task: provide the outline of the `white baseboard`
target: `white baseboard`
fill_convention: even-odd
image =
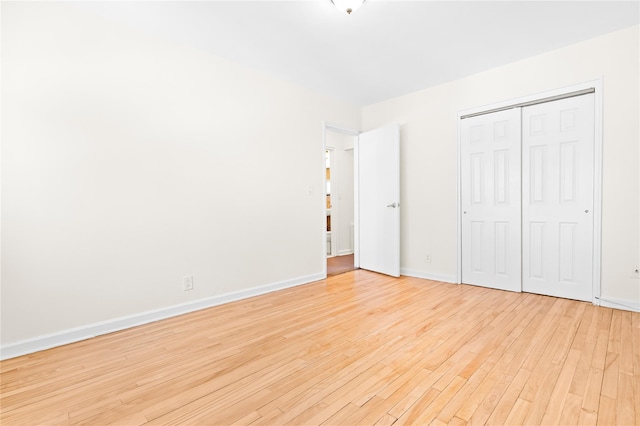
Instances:
[[[624,310],[635,312],[640,312],[640,303],[637,301],[623,299],[607,298],[595,298],[594,303],[596,305],[615,309]]]
[[[79,327],[10,344],[0,347],[0,360],[7,359],[88,339],[98,336],[184,314],[219,305],[312,282],[324,279],[323,273],[319,273],[293,279],[247,289],[182,304],[145,312]]]
[[[422,271],[413,270],[404,268],[401,268],[400,271],[401,275],[409,276],[412,277],[444,282],[449,283],[456,283],[456,279],[455,275],[435,274]]]
[[[355,252],[352,249],[350,250],[341,250],[338,252],[338,256],[349,255],[353,254]]]

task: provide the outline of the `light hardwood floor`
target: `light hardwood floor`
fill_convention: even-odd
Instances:
[[[567,424],[639,425],[640,419],[640,314],[592,306],[588,303],[403,277],[396,279],[358,270],[322,281],[205,310],[0,363],[1,371],[1,425],[68,424],[236,424],[240,425],[321,424],[373,425],[430,424]]]

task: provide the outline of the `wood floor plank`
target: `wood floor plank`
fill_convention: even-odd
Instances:
[[[373,424],[379,419],[387,415],[389,411],[401,401],[413,390],[419,387],[433,372],[422,368],[416,373],[412,373],[407,381],[403,381],[401,386],[394,387],[394,391],[385,398],[377,395],[367,402],[362,408],[366,411],[365,415],[360,415],[358,419],[354,424],[365,426]],[[390,415],[395,421],[398,418]]]
[[[640,407],[634,406],[634,388],[632,376],[621,373],[619,376],[619,382],[618,397],[616,400],[616,418],[619,425],[637,425],[639,420],[636,412]]]
[[[437,415],[451,398],[454,395],[462,388],[467,381],[457,375],[442,391],[438,392],[434,399],[427,404],[423,402],[422,407],[418,404],[406,413],[398,420],[402,420],[406,416],[407,420],[411,419],[411,415],[415,420],[410,421],[413,424],[428,424],[437,419]],[[430,399],[425,398],[425,402]],[[410,414],[412,410],[414,414]],[[436,390],[433,387],[431,389]]]
[[[416,424],[427,424],[428,422],[424,423],[420,423],[419,417],[423,412],[428,407],[435,401],[440,394],[440,392],[431,387],[411,404],[408,408],[402,412],[402,414],[394,424],[398,426]]]
[[[597,412],[599,403],[606,360],[606,353],[608,345],[608,326],[610,323],[611,317],[610,313],[604,316],[604,321],[607,326],[605,331],[604,327],[599,327],[598,336],[595,344],[591,367],[589,371],[586,388],[585,389],[582,407],[586,412],[593,413]]]
[[[561,425],[570,426],[577,425],[580,417],[581,412],[582,396],[576,395],[569,393],[566,397],[564,406],[561,415],[559,423]]]
[[[378,420],[374,425],[375,426],[389,426],[393,425],[396,421],[398,419],[388,414],[386,414]]]
[[[420,399],[430,391],[432,385],[436,382],[439,377],[429,370],[424,370],[429,372],[429,373],[424,380],[418,383],[411,389],[409,391],[404,398],[403,398],[387,412],[398,419],[406,412]],[[438,391],[433,389],[430,395],[437,395]]]
[[[246,426],[255,422],[261,418],[261,417],[256,411],[252,411],[231,424],[231,426]]]
[[[320,424],[333,417],[335,422],[334,415],[341,411],[343,411],[339,418],[345,415],[345,402],[348,401],[349,409],[348,408],[349,415],[354,411],[354,407],[360,407],[351,401],[361,398],[371,385],[379,380],[380,377],[387,377],[392,370],[381,364],[376,364],[362,374],[357,376],[339,388],[327,395],[322,399],[322,403],[326,405],[322,410],[316,410],[316,415],[309,417],[305,416],[305,422],[312,424]],[[298,417],[291,422],[294,423],[304,423],[301,421],[297,421]]]
[[[584,409],[582,409],[580,413],[580,416],[578,420],[578,424],[581,426],[589,426],[596,425],[598,421],[599,417],[598,418],[598,413],[594,412],[591,412]]]
[[[610,398],[606,396],[602,396],[600,401],[598,417],[597,418],[597,425],[617,425],[616,416],[616,403],[615,399]]]
[[[631,349],[632,353],[631,358],[633,374],[634,400],[633,404],[635,411],[636,423],[640,422],[640,316],[632,312],[631,325],[631,338],[632,342]]]
[[[352,403],[348,403],[337,411],[329,418],[317,424],[312,418],[309,422],[304,423],[300,423],[294,422],[293,425],[306,424],[335,425],[346,424],[346,419],[354,413],[359,410],[360,407]]]
[[[477,424],[481,425],[486,424],[488,419],[495,409],[499,401],[506,390],[512,382],[514,378],[512,376],[502,373],[491,388],[485,391],[485,395],[469,420],[469,424]]]
[[[571,347],[581,351],[581,356],[573,378],[569,392],[574,395],[584,396],[594,351],[596,341],[597,341],[598,330],[597,326],[598,320],[598,316],[601,311],[593,306],[587,306],[582,322]]]
[[[404,277],[393,278],[358,269],[320,281],[203,310],[65,346],[0,362],[0,423],[4,426],[42,424],[235,424],[239,425],[310,424],[382,425],[419,424],[638,424],[640,399],[640,313],[613,310],[582,302]]]
[[[630,376],[634,375],[633,359],[634,355],[633,348],[633,334],[634,330],[632,328],[632,312],[621,312],[621,339],[620,364],[619,369],[620,373],[625,374]],[[636,333],[640,334],[640,330],[636,330]]]
[[[509,385],[498,402],[495,408],[485,423],[489,425],[505,425],[506,419],[519,396],[530,375],[528,370],[521,369],[509,384]]]
[[[439,419],[448,423],[455,417],[468,421],[479,405],[485,394],[477,389],[483,385],[485,391],[492,388],[493,384],[501,374],[505,373],[509,376],[508,372],[511,365],[515,362],[521,365],[524,357],[517,357],[518,353],[523,352],[526,348],[521,345],[515,345],[513,340],[526,331],[531,320],[535,316],[527,315],[522,315],[517,322],[510,323],[508,327],[513,327],[512,331],[507,333],[511,328],[499,328],[492,342],[479,353],[477,357],[461,371],[461,377],[468,377],[467,383],[449,402],[438,415]],[[508,352],[515,347],[517,352]]]
[[[249,423],[253,426],[258,426],[262,425],[269,426],[274,424],[278,424],[277,419],[281,417],[283,413],[280,409],[275,409],[270,412],[263,415],[257,420],[255,422]]]
[[[532,406],[530,402],[523,399],[518,398],[516,401],[505,422],[505,425],[520,425],[524,424],[525,417],[526,417],[529,411],[529,407]]]
[[[561,317],[553,335],[537,361],[535,368],[521,394],[521,398],[528,400],[532,403],[525,421],[530,424],[539,424],[544,417],[548,404],[554,404],[552,400],[552,390],[556,387],[562,370],[562,362],[566,357],[574,337],[578,329],[581,318],[581,313],[574,309],[566,310]],[[571,377],[566,377],[568,381],[566,391],[569,389]],[[579,302],[569,301],[568,306],[572,306]],[[574,351],[576,355],[575,362],[579,361],[578,351]],[[556,406],[555,413],[560,414]],[[575,364],[571,368],[576,369]],[[584,314],[584,303],[582,311]]]
[[[605,367],[603,374],[603,379],[601,387],[600,394],[606,396],[615,400],[617,396],[618,387],[619,365],[619,354],[612,352],[608,352],[606,356]]]
[[[542,418],[542,424],[558,424],[561,416],[571,383],[574,374],[581,355],[580,351],[573,349],[569,353],[561,370],[550,397],[549,403]]]

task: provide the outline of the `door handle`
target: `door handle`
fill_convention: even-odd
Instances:
[[[398,206],[394,201],[394,203],[387,205],[387,207],[396,208]]]

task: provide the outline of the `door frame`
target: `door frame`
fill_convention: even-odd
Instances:
[[[335,192],[338,186],[336,185],[337,181],[336,176],[339,176],[340,172],[337,170],[335,158],[336,158],[336,147],[326,146],[325,153],[329,151],[331,166],[330,165],[331,180],[331,193]],[[335,258],[336,254],[338,245],[337,243],[339,238],[336,238],[336,234],[332,230],[331,237],[331,256]],[[335,203],[336,199],[331,196],[331,208],[330,206],[332,216],[337,216],[337,214],[340,210],[339,203]],[[326,195],[326,179],[324,190]],[[325,230],[325,233],[330,232]],[[325,207],[325,212],[327,210]]]
[[[534,102],[557,96],[561,96],[587,89],[594,89],[594,197],[593,216],[594,220],[593,239],[593,259],[592,272],[593,292],[592,303],[600,306],[601,284],[601,277],[602,215],[602,157],[603,135],[602,127],[603,123],[603,80],[601,76],[601,78],[543,92],[459,111],[457,115],[457,204],[456,209],[457,215],[456,264],[456,283],[462,284],[462,187],[461,176],[462,172],[461,143],[461,120],[463,116],[484,113],[494,110],[529,102]]]
[[[325,181],[325,153],[327,149],[327,132],[330,131],[357,137],[361,132],[358,130],[343,127],[325,122],[323,122],[322,133],[322,186],[323,190],[322,205],[322,217],[326,219],[326,199],[324,195]],[[359,207],[357,202],[358,196],[358,142],[356,138],[354,142],[354,268],[358,270],[359,266]],[[325,279],[327,276],[327,234],[326,225],[323,228],[323,250],[322,254],[323,274]]]

